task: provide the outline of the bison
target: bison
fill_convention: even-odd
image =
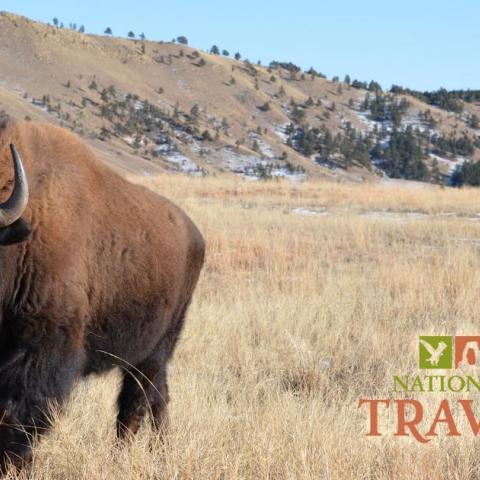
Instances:
[[[166,199],[138,185],[131,184],[100,161],[84,143],[72,133],[52,125],[27,122],[8,122],[0,128],[0,242],[0,468],[4,472],[10,462],[20,467],[31,457],[31,437],[47,431],[50,426],[49,407],[51,401],[61,406],[78,378],[122,367],[123,381],[118,399],[117,433],[120,438],[135,433],[147,411],[151,412],[154,424],[160,428],[165,425],[168,392],[166,368],[182,328],[187,310],[203,264],[205,245],[201,233],[183,211]]]

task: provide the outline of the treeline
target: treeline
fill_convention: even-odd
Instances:
[[[459,187],[464,185],[475,186],[480,186],[480,162],[469,162],[467,161],[457,167],[454,172],[451,179],[451,185]]]
[[[397,129],[401,126],[402,119],[411,104],[404,98],[399,100],[392,95],[384,95],[377,91],[373,98],[368,92],[361,106],[362,110],[370,112],[370,116],[372,120],[381,122],[388,121],[392,122]]]
[[[468,157],[473,155],[476,147],[480,149],[480,142],[478,139],[474,141],[472,139],[465,135],[458,137],[451,135],[447,137],[442,135],[433,135],[431,138],[431,143],[438,154],[444,156],[450,154],[454,156],[461,156]]]
[[[287,135],[287,144],[302,154],[306,156],[316,155],[316,160],[318,163],[339,164],[346,167],[350,166],[353,162],[357,162],[368,168],[372,167],[368,151],[373,147],[373,138],[369,135],[364,136],[350,125],[347,126],[344,134],[340,133],[333,135],[326,126],[309,128],[309,127],[296,126],[292,123],[286,127],[285,132]]]
[[[288,136],[287,144],[304,155],[309,156],[315,154],[317,163],[333,166],[340,166],[346,168],[355,164],[371,169],[373,165],[382,169],[392,178],[403,178],[417,180],[432,180],[432,174],[437,173],[430,171],[425,161],[428,155],[428,151],[425,147],[425,142],[412,127],[408,127],[405,131],[395,130],[387,135],[385,131],[374,130],[366,135],[347,124],[343,133],[332,134],[326,126],[312,128],[295,126],[290,123],[285,132]]]
[[[376,165],[386,172],[387,175],[392,178],[403,178],[407,179],[428,181],[438,174],[436,171],[430,171],[425,161],[428,156],[428,151],[424,146],[424,141],[410,125],[403,131],[395,129],[390,135],[389,141],[384,144],[377,142],[375,146],[370,153],[372,158],[376,160]]]
[[[287,144],[300,153],[309,157],[314,155],[317,163],[333,167],[335,166],[345,168],[355,164],[371,169],[375,166],[381,169],[391,178],[400,178],[438,183],[444,182],[438,167],[438,163],[434,158],[430,160],[428,155],[433,154],[454,158],[458,156],[468,157],[474,154],[475,148],[480,148],[480,141],[474,141],[466,136],[459,137],[438,135],[431,135],[426,131],[421,131],[410,126],[404,129],[394,127],[390,130],[375,127],[370,133],[364,133],[355,129],[350,123],[346,124],[343,132],[339,132],[334,135],[326,126],[318,127],[301,126],[291,123],[284,129],[287,136]],[[472,170],[466,170],[462,172],[465,183],[471,184]],[[470,164],[466,164],[465,169],[470,168]]]
[[[405,88],[395,85],[393,85],[390,90],[391,93],[398,94],[409,94],[428,104],[450,111],[457,113],[462,113],[464,108],[463,102],[473,103],[476,102],[480,102],[480,90],[447,90],[443,88],[436,91],[428,92],[429,91],[422,92]]]

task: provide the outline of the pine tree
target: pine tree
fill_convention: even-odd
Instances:
[[[468,126],[473,129],[479,129],[480,127],[480,121],[479,117],[475,114],[471,114],[471,115],[468,120]]]

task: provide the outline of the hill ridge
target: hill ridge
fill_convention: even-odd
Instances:
[[[273,63],[268,67],[209,53],[176,43],[86,34],[37,22],[8,12],[0,12],[0,66],[4,73],[0,82],[0,108],[15,118],[49,121],[70,128],[79,134],[110,163],[118,168],[150,175],[165,169],[195,174],[234,174],[256,177],[286,177],[294,179],[323,176],[358,181],[378,179],[385,175],[448,183],[456,166],[479,159],[478,128],[471,120],[480,114],[479,104],[462,102],[462,111],[450,112],[424,102],[408,92],[380,92],[374,82],[367,85],[328,80],[316,72],[306,73],[287,63]]]

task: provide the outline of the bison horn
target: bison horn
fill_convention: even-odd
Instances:
[[[12,224],[21,217],[27,205],[29,196],[28,184],[27,179],[21,159],[14,145],[12,143],[10,147],[14,163],[14,185],[12,193],[8,200],[0,205],[0,228],[6,227]]]

